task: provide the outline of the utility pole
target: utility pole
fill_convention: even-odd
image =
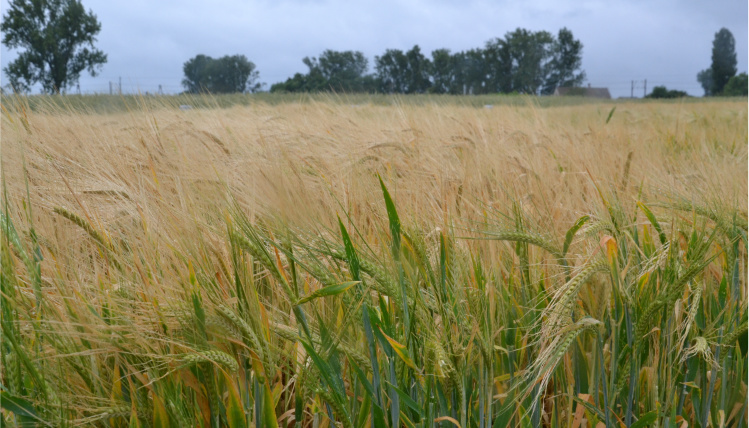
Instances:
[[[636,89],[638,89],[640,83],[644,84],[643,85],[643,97],[647,97],[647,79],[645,79],[641,82],[642,81],[632,80],[631,83],[631,98],[634,98],[635,90]]]
[[[119,79],[119,95],[122,95],[122,80],[120,76]]]
[[[112,83],[113,82],[109,81],[109,94],[111,95],[113,94],[113,90]]]

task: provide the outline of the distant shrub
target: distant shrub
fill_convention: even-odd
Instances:
[[[646,98],[661,99],[679,98],[684,97],[688,97],[688,95],[685,91],[673,90],[669,90],[664,86],[656,86],[650,94],[646,96]]]
[[[749,94],[749,90],[748,77],[746,71],[730,78],[729,80],[724,88],[722,95],[729,96],[746,96]]]

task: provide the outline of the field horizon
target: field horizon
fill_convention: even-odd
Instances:
[[[489,106],[531,106],[541,108],[583,105],[630,104],[681,104],[704,103],[745,102],[747,97],[686,97],[670,99],[627,98],[603,99],[579,96],[540,96],[520,94],[492,94],[470,95],[432,94],[379,94],[320,92],[322,93],[273,93],[263,92],[251,94],[164,94],[140,93],[106,94],[101,93],[85,94],[52,95],[48,94],[20,95],[2,94],[0,100],[10,109],[14,109],[17,104],[22,104],[34,111],[64,111],[88,114],[109,114],[145,108],[152,109],[170,109],[184,105],[194,108],[228,108],[239,106],[291,104],[306,104],[318,102],[349,105],[383,105],[387,106],[402,105],[418,106],[433,105],[452,105],[482,108]]]

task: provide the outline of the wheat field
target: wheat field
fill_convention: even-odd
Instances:
[[[69,104],[25,99],[4,99],[2,119],[2,418],[7,426],[410,427],[747,426],[747,100],[543,104],[532,98],[486,108],[435,96],[414,102],[407,97],[353,103],[343,96],[221,106],[214,97],[183,111],[178,100],[136,98],[125,108],[99,113]]]

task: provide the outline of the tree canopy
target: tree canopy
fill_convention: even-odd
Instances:
[[[571,31],[566,28],[562,28],[558,33],[556,40],[551,44],[550,59],[548,65],[548,74],[542,90],[542,94],[553,94],[557,87],[579,87],[585,80],[586,76],[585,72],[581,70],[582,62],[582,44],[579,40],[575,40]]]
[[[2,42],[10,49],[24,49],[14,61],[8,64],[4,70],[8,77],[10,85],[14,90],[26,92],[36,83],[40,83],[45,93],[58,93],[75,84],[85,69],[94,77],[107,60],[107,55],[93,46],[101,26],[92,11],[86,12],[79,0],[10,0],[0,28],[3,34]]]
[[[208,92],[213,93],[231,93],[256,92],[261,89],[262,84],[258,82],[259,76],[256,66],[243,55],[226,56],[216,59],[200,54],[184,63],[183,70],[185,77],[182,82],[187,92],[192,93]]]
[[[712,76],[712,68],[707,68],[707,69],[700,71],[697,76],[697,80],[701,85],[704,91],[704,96],[710,96],[715,93],[714,88],[714,84]]]
[[[735,39],[731,32],[725,28],[721,28],[715,35],[713,42],[712,53],[711,57],[712,61],[710,67],[698,73],[697,78],[705,92],[705,96],[718,95],[730,95],[723,92],[727,84],[737,74],[737,62],[735,48]],[[734,85],[731,90],[735,89]]]
[[[283,82],[271,86],[271,92],[312,92],[329,91],[352,92],[374,92],[373,77],[365,74],[368,68],[368,60],[361,51],[340,51],[326,50],[318,57],[305,57],[302,61],[308,68],[308,74],[297,73],[292,77]]]
[[[650,94],[647,95],[646,98],[661,99],[668,99],[677,98],[688,97],[688,95],[685,91],[675,90],[669,90],[664,86],[655,86]]]
[[[384,93],[425,93],[431,86],[432,82],[430,81],[431,69],[431,64],[428,58],[423,55],[419,46],[415,45],[410,51],[404,52],[394,49],[389,49],[381,56],[375,56],[376,70],[376,76],[379,90]]]
[[[715,92],[721,93],[731,77],[735,76],[737,71],[737,62],[735,48],[735,39],[731,32],[726,28],[722,28],[715,36],[713,43],[711,68],[714,88]]]
[[[731,78],[724,87],[723,94],[727,96],[749,96],[749,87],[748,76],[746,72],[743,72]]]

